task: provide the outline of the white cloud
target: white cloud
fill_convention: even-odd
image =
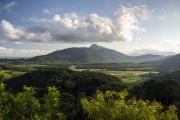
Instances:
[[[10,10],[17,5],[17,2],[13,1],[5,5],[4,9],[5,9],[9,11]]]
[[[28,19],[24,18],[22,19],[24,20],[38,23],[47,22],[49,20],[45,18],[41,18],[33,16],[34,17],[26,18]]]
[[[168,18],[165,16],[160,16],[159,19],[163,21],[164,21]]]
[[[64,14],[64,18],[75,19],[79,19],[80,18],[77,14],[73,12],[74,13],[66,13]]]
[[[43,9],[42,13],[43,11],[43,13],[51,15],[52,14],[51,11],[46,8],[44,9]]]
[[[0,42],[2,43],[6,43],[8,41],[2,40]]]
[[[41,11],[45,14],[50,15],[56,14],[62,11],[61,10],[60,8],[53,8],[47,9],[49,8],[45,8]]]
[[[173,14],[173,16],[177,16],[178,14],[178,12],[174,11]]]
[[[167,56],[176,54],[178,52],[171,49],[164,49],[163,47],[155,46],[142,46],[144,47],[140,47],[130,51],[129,52],[128,54],[131,55],[144,55],[148,54],[161,55]]]
[[[65,13],[63,17],[57,14],[51,19],[41,18],[31,18],[31,21],[37,22],[41,23],[41,24],[37,26],[33,26],[29,28],[18,27],[14,27],[13,25],[8,22],[4,20],[1,21],[1,27],[3,36],[7,39],[11,41],[23,41],[25,40],[35,42],[90,42],[100,42],[123,41],[132,41],[135,37],[136,34],[140,33],[145,31],[145,29],[139,27],[138,24],[140,20],[144,20],[148,18],[149,12],[149,10],[144,7],[142,7],[136,6],[131,8],[127,8],[122,6],[122,7],[115,12],[113,18],[104,17],[100,16],[95,13],[89,15],[85,17],[81,17],[79,16],[75,13]]]
[[[53,52],[52,50],[37,50],[39,49],[34,50],[30,50],[18,49],[14,49],[2,47],[0,47],[0,57],[10,57],[8,56],[13,57],[31,57],[39,55],[43,55]]]
[[[2,20],[1,23],[1,28],[3,32],[4,37],[5,37],[11,40],[16,40],[20,39],[20,35],[21,37],[24,33],[24,31],[22,29],[18,28],[14,28],[13,25],[12,25],[8,22],[4,20]]]
[[[5,4],[0,5],[1,7],[0,8],[0,12],[13,12],[12,9],[16,6],[17,6],[18,3],[16,1],[12,1],[12,2]]]
[[[22,44],[22,42],[13,42],[16,44]]]
[[[165,38],[163,38],[163,42],[166,48],[167,49],[168,49],[175,52],[180,53],[180,47],[179,44],[180,46],[180,41],[178,40],[173,40],[173,43],[172,40],[169,40]]]

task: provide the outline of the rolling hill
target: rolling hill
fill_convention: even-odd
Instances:
[[[67,63],[121,63],[146,62],[158,60],[163,58],[163,56],[157,55],[149,55],[151,54],[140,56],[135,57],[133,56],[129,56],[117,51],[93,44],[88,48],[84,47],[80,48],[69,48],[52,52],[52,53],[46,55],[38,56],[28,59],[28,61],[35,62],[50,62]]]
[[[158,70],[164,70],[162,71],[173,70],[180,69],[180,54],[175,55],[170,57],[168,57],[168,59],[163,60],[163,62],[158,66],[157,67]]]

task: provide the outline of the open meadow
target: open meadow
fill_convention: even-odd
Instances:
[[[101,69],[80,69],[75,67],[77,66],[72,66],[68,68],[75,71],[90,71],[104,73],[110,75],[115,76],[121,79],[122,80],[124,81],[122,82],[137,84],[145,81],[148,80],[149,76],[149,75],[153,74],[157,74],[160,72],[154,71],[139,71],[141,70],[137,71],[133,70],[132,71],[128,70],[123,71],[121,70],[117,70]]]

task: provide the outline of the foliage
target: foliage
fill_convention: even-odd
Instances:
[[[84,109],[87,114],[88,112],[89,117],[94,120],[178,120],[177,114],[176,111],[176,107],[173,105],[172,105],[165,109],[161,104],[155,101],[154,100],[151,104],[149,101],[137,100],[134,98],[127,100],[126,99],[126,98],[128,94],[126,91],[121,92],[107,91],[103,94],[101,91],[97,91],[96,97],[89,100],[86,98],[82,99],[81,101]]]
[[[5,76],[1,70],[0,73],[0,82],[2,82]]]
[[[37,89],[37,95],[38,97],[42,97],[46,92],[46,88],[49,86],[55,86],[62,92],[70,93],[74,95],[74,96],[78,96],[80,92],[86,92],[88,96],[89,95],[93,95],[97,89],[103,90],[104,91],[113,89],[112,83],[116,82],[120,83],[116,85],[118,85],[119,89],[117,90],[126,88],[126,86],[119,78],[108,75],[102,73],[90,72],[86,71],[80,72],[74,71],[67,69],[43,69],[32,72],[24,74],[18,77],[13,78],[5,81],[5,82],[7,86],[7,90],[14,93],[23,91],[23,85],[36,87]]]
[[[173,104],[178,108],[178,114],[180,117],[180,94],[179,96],[180,90],[180,84],[176,81],[172,80],[166,75],[162,77],[163,79],[161,80],[161,77],[158,77],[159,81],[155,80],[153,80],[147,81],[142,84],[142,86],[134,86],[130,93],[132,96],[136,96],[138,98],[145,99],[143,100],[147,99],[151,101],[155,100],[154,99],[162,103],[162,104],[167,106]]]
[[[53,119],[60,120],[65,120],[66,118],[66,116],[62,113],[58,111],[59,104],[59,100],[60,94],[58,90],[54,87],[49,87],[48,90],[49,91],[47,95],[42,99],[42,103],[40,103],[40,100],[34,96],[35,92],[35,89],[32,87],[28,87],[24,86],[24,92],[21,92],[15,95],[9,93],[5,91],[5,86],[2,82],[0,85],[0,120],[25,120],[23,119],[32,120],[55,120]]]
[[[17,77],[4,81],[6,85],[7,90],[12,93],[16,94],[23,91],[23,85],[36,87],[36,92],[35,96],[39,98],[43,98],[48,93],[47,88],[49,86],[55,86],[62,93],[60,99],[61,99],[59,105],[59,110],[66,115],[68,119],[76,119],[80,120],[81,119],[83,120],[87,117],[81,117],[84,116],[82,111],[81,108],[80,100],[82,96],[90,96],[94,95],[97,89],[99,89],[103,91],[109,90],[113,90],[118,91],[128,87],[118,78],[106,74],[93,72],[84,71],[82,72],[73,71],[68,69],[41,69],[41,70],[30,72],[32,73],[27,73]]]
[[[83,97],[91,97],[95,94],[97,89],[98,89],[104,92],[108,90],[119,91],[124,90],[122,89],[127,89],[130,95],[126,97],[126,99],[134,96],[138,99],[147,100],[147,99],[152,102],[154,99],[157,101],[162,103],[162,105],[167,106],[174,104],[178,109],[178,113],[180,113],[180,86],[178,82],[171,80],[171,77],[178,79],[179,77],[179,71],[171,72],[170,75],[166,74],[142,74],[141,71],[133,71],[134,74],[143,78],[145,77],[156,80],[154,81],[148,81],[141,85],[128,87],[118,77],[111,76],[106,74],[89,71],[81,71],[83,72],[74,71],[67,69],[63,69],[46,68],[30,72],[31,73],[26,73],[20,76],[3,81],[6,85],[6,90],[14,95],[8,93],[3,97],[2,97],[5,101],[1,103],[7,107],[0,106],[7,112],[3,115],[9,114],[8,109],[12,109],[11,108],[14,104],[12,101],[20,95],[23,91],[23,85],[29,86],[33,86],[35,88],[34,93],[31,90],[32,95],[29,96],[33,98],[32,101],[25,99],[27,97],[22,97],[24,101],[32,102],[37,100],[40,105],[40,108],[31,106],[29,108],[40,112],[36,112],[36,115],[33,114],[34,118],[42,119],[46,117],[46,119],[53,119],[57,118],[61,116],[63,117],[62,113],[70,120],[78,119],[79,120],[88,120],[87,113],[83,114],[84,111],[82,110],[81,99]],[[55,86],[56,89],[61,92],[58,103],[54,98],[58,97],[60,92],[54,93],[52,89],[53,94],[57,97],[53,97],[52,93],[49,96],[47,88],[49,86]],[[131,71],[123,71],[122,76],[127,77],[131,76],[130,74],[124,75],[123,72],[127,73]],[[118,75],[120,71],[113,71],[111,72]],[[56,104],[52,111],[49,106],[53,106],[53,104]],[[48,97],[51,102],[46,102]],[[131,79],[136,79],[133,75]],[[52,116],[48,115],[53,112]],[[24,114],[25,110],[21,112]],[[45,108],[45,104],[47,105]],[[12,111],[11,116],[13,112]]]

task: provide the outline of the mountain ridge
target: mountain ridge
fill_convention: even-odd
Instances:
[[[67,48],[62,50],[58,50],[46,55],[38,56],[27,59],[30,61],[37,62],[51,62],[70,63],[126,63],[130,62],[128,63],[148,62],[158,60],[163,58],[163,56],[157,55],[152,55],[134,56],[129,56],[118,51],[111,49],[106,48],[102,46],[100,46],[96,44],[93,44],[89,47],[77,47]]]
[[[180,54],[176,54],[178,55],[174,55],[170,57],[169,57],[162,61],[162,63],[156,67],[157,70],[166,71],[180,69]]]

